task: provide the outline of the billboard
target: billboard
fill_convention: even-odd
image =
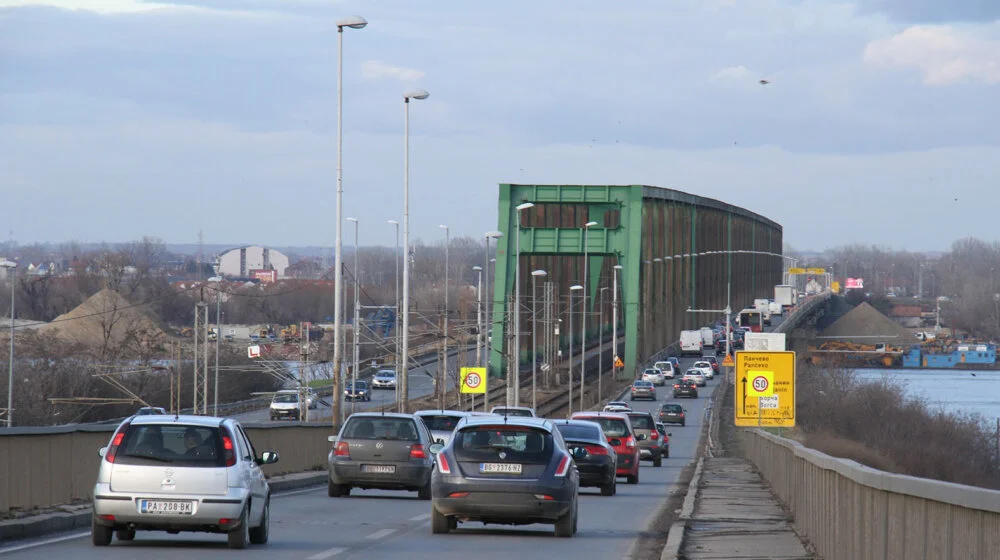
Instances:
[[[744,344],[744,351],[768,351],[773,352],[786,350],[786,337],[785,333],[745,333]]]
[[[277,270],[268,270],[258,269],[249,271],[251,278],[254,278],[260,280],[262,284],[273,283],[277,281]]]
[[[863,278],[846,278],[845,289],[864,289],[863,282]]]

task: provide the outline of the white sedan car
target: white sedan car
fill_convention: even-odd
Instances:
[[[655,368],[648,368],[644,370],[642,375],[641,380],[651,382],[655,386],[664,386],[666,383],[665,377],[663,371],[654,367]]]
[[[706,361],[696,361],[691,368],[699,371],[703,374],[706,379],[714,379],[714,370],[710,362]]]
[[[706,386],[706,379],[702,371],[694,369],[689,369],[683,377],[683,380],[693,382],[697,387],[702,387]]]

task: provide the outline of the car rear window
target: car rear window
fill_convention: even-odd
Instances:
[[[619,418],[595,417],[578,417],[574,419],[593,421],[599,424],[606,437],[621,437],[627,435],[629,431],[627,423],[623,420]]]
[[[602,440],[603,438],[601,431],[598,427],[583,426],[568,424],[555,424],[564,439],[591,440]]]
[[[531,411],[519,409],[498,408],[493,410],[493,414],[512,416],[527,417],[532,417]]]
[[[468,462],[495,461],[499,459],[511,462],[536,463],[546,463],[551,459],[554,445],[552,435],[545,431],[523,426],[499,425],[497,426],[478,426],[466,428],[457,432],[452,446],[457,459]]]
[[[637,381],[632,384],[636,387],[651,387],[653,383],[646,381]]]
[[[297,394],[289,393],[282,394],[276,394],[272,402],[277,403],[295,403],[299,400]]]
[[[407,441],[419,441],[418,431],[412,419],[406,418],[382,417],[351,417],[346,424],[343,437],[347,439],[364,439],[373,440],[377,439]]]
[[[429,430],[436,431],[453,431],[458,422],[461,420],[462,416],[452,415],[420,415],[421,420],[423,421]]]
[[[215,427],[189,426],[171,423],[172,424],[153,424],[129,425],[115,459],[115,464],[137,465],[160,464],[173,464],[186,467],[225,467],[225,461],[219,429]]]
[[[679,405],[673,404],[666,404],[661,406],[661,410],[668,412],[681,412],[683,408]]]
[[[655,423],[652,418],[647,415],[630,415],[630,417],[633,427],[637,429],[645,429],[650,430],[655,429]]]

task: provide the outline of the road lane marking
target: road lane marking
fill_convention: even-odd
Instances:
[[[307,560],[325,560],[337,555],[349,549],[341,547],[335,547],[324,551],[308,557]]]
[[[427,513],[419,515],[413,517],[409,519],[409,521],[414,522],[424,521],[425,520],[430,518],[430,513]]]
[[[396,529],[383,529],[371,534],[365,538],[375,540],[383,538],[396,532]]]
[[[59,537],[51,538],[26,544],[8,547],[4,548],[0,548],[0,555],[7,554],[15,552],[57,543],[72,540],[84,538],[90,536],[90,532],[83,532]]]

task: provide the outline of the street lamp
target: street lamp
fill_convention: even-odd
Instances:
[[[409,270],[410,266],[409,249],[409,108],[411,99],[423,100],[428,98],[429,93],[421,89],[416,89],[404,94],[404,204],[403,227],[403,251],[404,265],[403,269],[402,334],[402,345],[400,370],[400,377],[396,382],[401,385],[399,407],[400,413],[406,413],[409,394],[408,387],[409,313]]]
[[[359,317],[360,313],[359,282],[358,264],[359,256],[359,220],[355,218],[349,217],[345,219],[355,224],[355,240],[353,274],[353,293],[354,307],[352,335],[353,343],[352,387],[351,394],[354,394],[357,381],[357,372],[360,364],[359,347]],[[352,396],[352,414],[356,413],[356,398]]]
[[[214,389],[213,416],[218,417],[218,411],[219,371],[219,350],[220,340],[222,336],[221,323],[221,276],[215,276],[207,280],[211,283],[215,283],[215,287],[217,299],[216,327],[217,331],[216,335],[215,356]]]
[[[487,391],[490,374],[489,368],[492,355],[492,346],[491,337],[493,328],[492,317],[492,299],[490,295],[489,283],[490,271],[490,262],[492,262],[490,255],[490,240],[502,237],[503,233],[499,231],[492,231],[484,233],[485,241],[485,293],[486,291],[485,310],[486,329],[483,334],[486,349],[484,362],[483,366],[487,368]],[[489,396],[488,392],[484,396],[484,411],[486,411],[489,403]]]
[[[10,279],[11,291],[10,320],[10,339],[9,360],[8,383],[7,414],[7,427],[13,427],[13,383],[14,361],[14,335],[15,325],[14,321],[15,309],[15,289],[16,271],[17,263],[9,260],[4,260],[0,265],[7,270],[5,276]]]
[[[617,335],[618,313],[618,274],[624,268],[620,265],[614,265],[613,270],[613,296],[612,311],[613,333],[613,348],[614,360],[616,363],[619,359],[617,348]],[[613,364],[613,375],[614,379],[617,379],[616,366]]]
[[[604,306],[604,292],[610,289],[609,287],[605,286],[600,289],[600,302],[599,306],[600,310],[599,327],[599,359],[598,382],[598,391],[596,403],[600,403],[602,399],[603,358],[603,350]]]
[[[514,333],[513,363],[514,361],[513,373],[508,367],[507,378],[507,406],[519,406],[519,384],[520,346],[520,278],[519,268],[520,264],[520,244],[521,212],[534,207],[534,203],[526,202],[515,207],[516,213],[515,236],[515,290],[513,311]]]
[[[587,309],[586,300],[588,280],[588,236],[589,228],[598,224],[596,221],[589,221],[583,225],[582,235],[583,255],[584,259],[582,304],[581,311],[581,352],[580,375],[580,397],[579,410],[583,411],[583,388],[585,369],[585,349],[586,345]]]
[[[439,408],[444,408],[444,399],[448,367],[448,339],[449,333],[448,298],[449,282],[448,284],[449,261],[450,235],[450,228],[446,225],[439,225],[439,228],[445,229],[446,241],[445,283],[444,288],[444,330],[443,353],[443,359],[441,371],[439,374],[439,384],[438,388],[439,396]]]
[[[343,314],[341,298],[342,286],[341,270],[342,266],[342,209],[343,187],[343,128],[342,124],[343,106],[343,34],[344,28],[363,29],[368,23],[362,16],[352,16],[337,21],[338,41],[337,118],[336,220],[335,266],[334,353],[334,391],[332,423],[334,427],[343,422],[343,412],[342,401],[339,397],[341,388],[341,345]]]
[[[570,367],[568,369],[568,382],[570,391],[569,396],[569,402],[570,414],[572,414],[572,359],[573,355],[572,350],[573,322],[573,291],[584,291],[583,285],[574,285],[570,287],[569,302],[569,331],[570,335],[569,354]],[[581,367],[581,375],[579,392],[580,394],[579,411],[583,411],[582,402],[583,367]],[[584,341],[581,341],[581,362],[584,357]]]
[[[401,361],[400,354],[400,310],[399,261],[400,257],[399,236],[399,222],[395,220],[387,220],[387,223],[395,226],[395,255],[394,257],[396,269],[395,282],[395,298],[394,302],[395,310],[394,331],[395,353],[395,367],[398,374]],[[399,380],[397,375],[397,381],[394,387],[394,396],[397,406],[398,412],[399,398]]]
[[[531,272],[532,278],[532,408],[536,409],[537,404],[536,395],[536,376],[537,354],[537,284],[536,280],[541,277],[545,277],[548,273],[544,270],[536,270]]]
[[[476,360],[476,367],[481,366],[482,361],[482,335],[483,327],[482,320],[483,316],[482,311],[482,290],[483,268],[479,266],[473,266],[472,270],[478,273],[476,293],[477,303],[477,313]]]

